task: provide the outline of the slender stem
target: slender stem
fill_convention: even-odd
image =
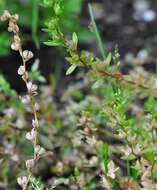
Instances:
[[[22,64],[24,67],[25,73],[24,71],[23,77],[22,77],[24,81],[27,88],[27,92],[29,97],[31,107],[33,114],[34,120],[37,121],[38,121],[37,113],[36,111],[34,102],[32,93],[28,88],[27,86],[28,80],[27,70],[26,65],[26,61],[23,56],[23,52],[22,45],[19,50],[19,53],[22,59]],[[34,132],[35,130],[34,137],[33,145],[34,153],[34,157],[33,155],[34,163],[37,159],[37,157],[35,152],[35,148],[37,144],[37,135],[36,128],[38,127],[34,126],[33,125]],[[26,190],[28,186],[30,179],[32,175],[33,174],[29,172],[31,171],[28,171],[29,173],[26,184],[23,189],[24,190]],[[19,33],[16,33],[16,34],[20,39],[19,34]]]
[[[117,73],[111,73],[101,69],[100,71],[100,68],[97,69],[98,73],[103,74],[105,76],[107,76],[115,79],[116,80],[124,82],[128,84],[130,84],[134,86],[138,87],[145,90],[151,90],[149,91],[156,93],[157,95],[157,88],[151,88],[148,86],[144,84],[139,83],[132,80],[129,80],[124,77],[126,76],[120,73],[121,72]]]
[[[130,162],[131,161],[127,160],[127,175],[129,179],[130,177]]]

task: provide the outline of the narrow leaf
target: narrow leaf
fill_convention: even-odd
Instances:
[[[66,72],[66,75],[70,75],[76,68],[78,66],[74,65],[71,65]]]
[[[110,65],[112,59],[112,55],[111,52],[109,52],[105,61],[106,64],[109,65]]]

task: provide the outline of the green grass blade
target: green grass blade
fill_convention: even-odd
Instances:
[[[91,19],[92,25],[94,30],[94,34],[95,34],[98,45],[99,50],[104,60],[106,59],[106,53],[104,48],[103,43],[101,39],[100,34],[97,27],[94,17],[93,10],[91,5],[89,2],[88,6],[89,8],[89,12]]]

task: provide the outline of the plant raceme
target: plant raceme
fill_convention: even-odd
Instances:
[[[2,22],[3,21],[7,21],[9,22],[8,31],[13,33],[13,41],[11,45],[11,49],[15,51],[18,51],[20,55],[22,60],[22,64],[19,68],[17,72],[21,77],[25,83],[25,84],[27,88],[27,93],[29,93],[23,97],[25,98],[21,98],[23,103],[24,102],[31,107],[33,116],[32,123],[32,127],[31,131],[26,133],[26,139],[31,141],[33,145],[34,150],[34,154],[33,158],[26,160],[27,176],[18,177],[17,180],[18,184],[22,187],[23,190],[27,190],[29,182],[32,175],[32,171],[37,161],[40,157],[42,155],[45,153],[45,149],[39,145],[38,146],[37,137],[37,129],[39,128],[39,124],[37,115],[38,107],[39,107],[35,101],[34,96],[38,95],[37,94],[37,90],[38,88],[36,84],[34,84],[30,81],[29,80],[29,76],[27,70],[27,62],[34,57],[32,52],[28,50],[23,50],[22,47],[19,31],[19,28],[17,24],[18,18],[19,18],[17,14],[13,15],[11,15],[6,9],[0,18]],[[28,99],[27,100],[27,101],[24,100]]]

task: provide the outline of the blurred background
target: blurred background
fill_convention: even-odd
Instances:
[[[91,2],[93,7],[96,22],[102,38],[106,50],[110,50],[114,49],[115,45],[118,44],[121,60],[124,67],[122,68],[123,72],[127,73],[134,63],[144,62],[143,66],[146,70],[148,69],[153,72],[156,67],[157,28],[157,1],[155,0],[151,1],[147,0],[99,0],[91,1],[85,0],[72,0],[66,2],[64,14],[62,22],[64,33],[67,34],[67,38],[75,31],[79,37],[79,47],[84,49],[93,51],[97,55],[99,56],[98,49],[95,45],[95,36],[89,31],[90,19],[87,3]],[[64,52],[60,49],[46,47],[46,46],[42,43],[48,39],[48,35],[41,30],[44,28],[44,22],[48,19],[51,14],[51,10],[47,11],[41,5],[39,0],[0,0],[0,14],[4,9],[8,9],[12,13],[18,13],[20,16],[20,20],[21,32],[23,40],[24,49],[30,49],[35,53],[35,57],[39,57],[40,61],[40,68],[44,76],[48,79],[50,74],[54,73],[57,78],[58,82],[61,81],[62,76],[66,80],[64,77],[64,70],[66,66],[64,58]],[[6,32],[6,27],[0,22],[0,72],[5,75],[8,80],[11,84],[13,88],[19,91],[23,90],[21,83],[17,78],[16,70],[17,70],[19,63],[18,56],[10,50],[11,35]]]

